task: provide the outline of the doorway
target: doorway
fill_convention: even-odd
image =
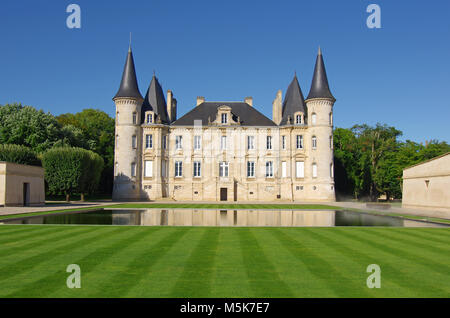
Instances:
[[[227,201],[227,188],[220,188],[220,201]]]
[[[23,206],[29,206],[30,200],[30,184],[28,183],[23,183]]]

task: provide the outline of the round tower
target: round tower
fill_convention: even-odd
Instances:
[[[320,200],[335,200],[334,172],[333,135],[333,106],[336,100],[330,91],[321,50],[319,48],[312,82],[310,91],[307,97],[306,101],[308,116],[309,136],[310,140],[309,142],[311,149],[310,157],[312,178],[315,185],[314,197]]]
[[[141,117],[141,107],[143,100],[138,88],[134,63],[132,52],[130,47],[128,52],[120,86],[118,91],[113,100],[116,106],[115,139],[115,150],[114,157],[115,161],[114,172],[114,184],[112,196],[113,200],[137,200],[141,198],[141,141]]]

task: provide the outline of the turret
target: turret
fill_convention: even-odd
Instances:
[[[313,168],[316,172],[316,181],[321,187],[325,187],[325,191],[320,191],[325,197],[320,199],[335,200],[334,179],[333,146],[333,105],[336,100],[330,91],[321,50],[319,47],[311,87],[306,101],[308,116],[308,124],[311,135],[310,142],[312,150],[311,155],[312,165],[317,165]]]
[[[141,168],[140,143],[140,126],[141,106],[143,99],[138,87],[133,56],[130,45],[127,56],[119,89],[113,99],[116,105],[115,150],[114,182],[113,195],[114,200],[140,199],[140,172]]]

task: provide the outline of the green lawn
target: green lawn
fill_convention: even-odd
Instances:
[[[255,228],[98,226],[2,225],[0,229],[0,297],[450,297],[450,229],[426,228]],[[366,266],[374,263],[381,266],[381,289],[366,288]],[[68,264],[78,264],[81,268],[81,289],[68,289],[65,282],[69,274],[65,271]]]

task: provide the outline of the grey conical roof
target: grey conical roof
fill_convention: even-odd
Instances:
[[[306,116],[306,106],[302,92],[296,75],[295,75],[286,92],[282,108],[282,118],[279,125],[286,125],[288,121],[289,116],[291,120],[291,124],[294,124],[294,113],[299,112],[297,111],[303,112]]]
[[[153,111],[155,114],[155,122],[160,118],[161,122],[166,124],[169,123],[168,117],[165,97],[162,88],[157,79],[155,75],[153,75],[152,79],[143,102],[142,107],[142,123],[145,119],[145,111]]]
[[[142,99],[142,95],[140,93],[137,82],[134,61],[132,53],[131,46],[128,51],[126,62],[125,64],[121,82],[119,89],[113,99],[121,97],[126,97],[133,98]]]
[[[336,100],[330,91],[329,87],[325,68],[321,50],[320,51],[320,47],[319,50],[316,61],[313,78],[310,91],[308,95],[307,99],[318,98],[324,98]]]

